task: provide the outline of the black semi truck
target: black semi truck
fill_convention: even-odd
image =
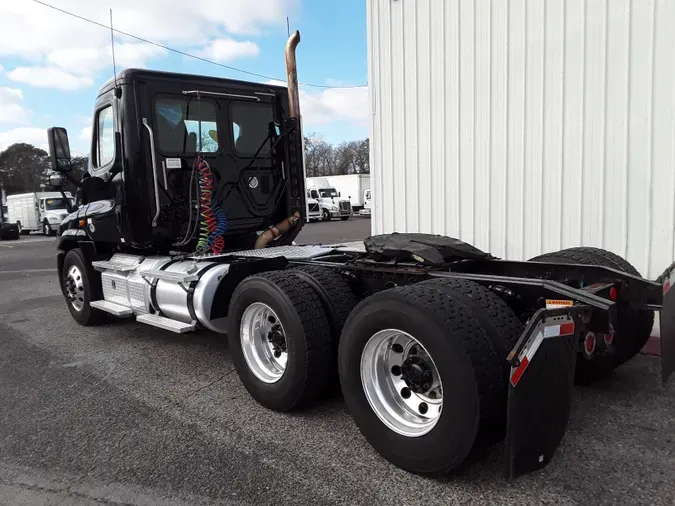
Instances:
[[[292,34],[286,46],[288,87],[144,70],[125,70],[103,86],[96,100],[88,175],[79,182],[70,177],[70,153],[66,130],[54,127],[48,132],[55,187],[68,177],[79,186],[77,204],[59,227],[57,264],[60,283],[71,315],[81,325],[94,325],[111,316],[130,319],[180,334],[204,329],[227,334],[232,359],[243,385],[257,402],[270,409],[285,411],[307,406],[326,393],[338,378],[348,409],[368,442],[390,462],[412,472],[431,475],[450,472],[470,462],[492,445],[506,438],[505,470],[510,478],[546,466],[566,431],[573,385],[604,377],[639,352],[651,334],[655,311],[661,312],[663,382],[675,368],[675,305],[669,270],[660,284],[645,279],[624,259],[598,248],[573,248],[550,253],[525,262],[501,260],[457,239],[421,234],[393,234],[368,237],[361,246],[296,246],[294,240],[306,221],[306,197],[295,54],[299,33]]]

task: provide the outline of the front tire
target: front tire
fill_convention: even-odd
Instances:
[[[46,236],[50,236],[54,234],[50,225],[46,220],[43,224],[43,234]]]
[[[340,219],[343,221],[345,221],[349,220],[350,216],[342,216]]]
[[[493,441],[496,422],[503,418],[506,390],[501,361],[495,352],[486,331],[472,308],[433,287],[418,284],[382,291],[362,301],[354,310],[345,324],[339,346],[339,373],[346,404],[362,434],[377,451],[392,463],[411,472],[428,475],[444,474],[459,468],[473,457],[482,453]]]
[[[64,258],[62,280],[62,288],[70,313],[75,321],[84,326],[93,326],[105,320],[105,313],[91,307],[89,303],[93,300],[99,300],[103,298],[100,274],[97,273],[85,259],[80,249],[76,248],[67,252]]]
[[[330,221],[331,219],[331,217],[329,212],[327,209],[323,209],[322,212],[322,221]]]
[[[276,411],[286,411],[310,405],[325,391],[331,375],[332,349],[329,323],[319,298],[309,284],[288,271],[262,273],[248,277],[239,284],[232,295],[228,316],[229,347],[234,365],[243,384],[252,397],[263,406]]]

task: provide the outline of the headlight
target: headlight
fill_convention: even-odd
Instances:
[[[336,211],[338,210],[338,206],[334,205],[331,205],[331,210]]]

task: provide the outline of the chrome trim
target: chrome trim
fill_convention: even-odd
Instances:
[[[182,91],[182,95],[194,95],[201,96],[199,95],[212,96],[221,96],[239,98],[247,99],[252,100],[259,102],[261,100],[257,97],[248,95],[243,95],[227,93],[212,92],[208,91],[194,90],[188,91]]]
[[[156,227],[158,218],[160,213],[160,207],[158,186],[158,179],[157,170],[155,149],[154,134],[152,129],[148,123],[147,118],[142,118],[142,123],[147,129],[149,133],[151,148],[151,158],[153,169],[153,181],[154,185],[155,199],[156,211],[152,221],[152,227]]]

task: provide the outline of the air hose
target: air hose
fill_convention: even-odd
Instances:
[[[221,254],[224,249],[224,235],[227,229],[227,220],[224,213],[213,199],[213,176],[209,165],[204,159],[198,156],[196,161],[199,178],[200,198],[199,196],[201,218],[199,237],[197,245],[197,251],[201,253],[211,252],[215,254]]]

